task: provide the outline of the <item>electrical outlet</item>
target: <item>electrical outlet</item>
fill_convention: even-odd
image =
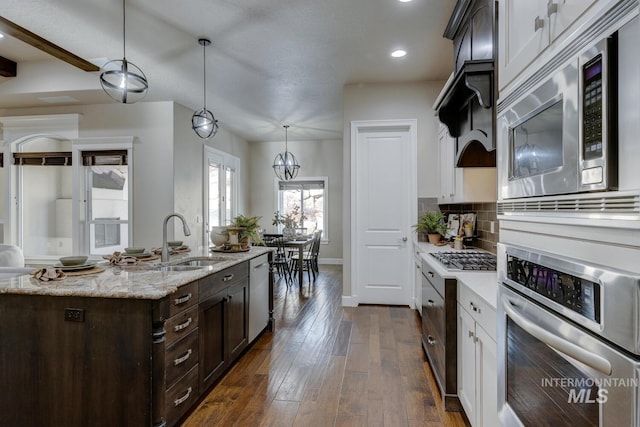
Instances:
[[[65,308],[64,311],[64,321],[80,322],[84,322],[84,309],[78,308]]]

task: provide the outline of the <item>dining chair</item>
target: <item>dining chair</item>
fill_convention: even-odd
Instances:
[[[312,273],[314,282],[319,273],[318,260],[322,230],[318,230],[314,232],[310,250],[303,253],[303,271],[307,271],[308,279],[310,282]],[[291,256],[292,274],[298,273],[298,253]]]
[[[279,276],[285,279],[287,286],[291,285],[292,280],[291,261],[288,257],[285,245],[285,239],[280,235],[279,237],[275,237],[265,241],[266,246],[277,248],[272,259],[272,265],[275,266]]]

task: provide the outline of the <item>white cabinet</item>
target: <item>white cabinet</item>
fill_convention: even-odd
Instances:
[[[598,1],[602,2],[606,0],[499,0],[499,36],[499,89],[501,90],[528,66],[543,51],[557,40],[588,9]]]
[[[440,168],[439,173],[440,183],[438,204],[457,203],[488,202],[495,202],[497,193],[496,168],[475,167],[471,168],[455,168],[456,150],[456,139],[450,136],[446,127],[442,124],[439,129],[438,139],[439,159]]]
[[[458,396],[462,406],[470,422],[473,427],[490,427],[499,426],[497,407],[497,360],[496,355],[497,345],[495,339],[496,314],[494,309],[484,302],[462,283],[458,281],[458,308],[457,319],[458,341],[458,370],[457,374],[458,382]]]

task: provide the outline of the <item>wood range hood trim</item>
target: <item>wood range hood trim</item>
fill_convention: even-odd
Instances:
[[[487,110],[491,110],[493,106],[493,97],[494,87],[493,83],[494,67],[494,60],[470,60],[465,62],[450,82],[440,100],[435,106],[439,120],[446,126],[451,136],[457,139],[456,160],[456,167],[495,167],[496,161],[495,144],[493,138],[493,129],[482,129],[474,128],[463,133],[459,125],[461,116],[468,117],[468,121],[473,125],[473,109],[468,105],[476,100],[480,108]]]

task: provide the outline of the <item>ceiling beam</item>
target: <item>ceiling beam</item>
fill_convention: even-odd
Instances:
[[[16,76],[17,66],[15,62],[0,56],[0,76],[3,77],[14,77]]]
[[[99,67],[92,63],[66,50],[47,40],[12,22],[1,16],[0,17],[0,31],[7,35],[22,41],[46,53],[59,59],[84,71],[91,72],[99,71]]]

